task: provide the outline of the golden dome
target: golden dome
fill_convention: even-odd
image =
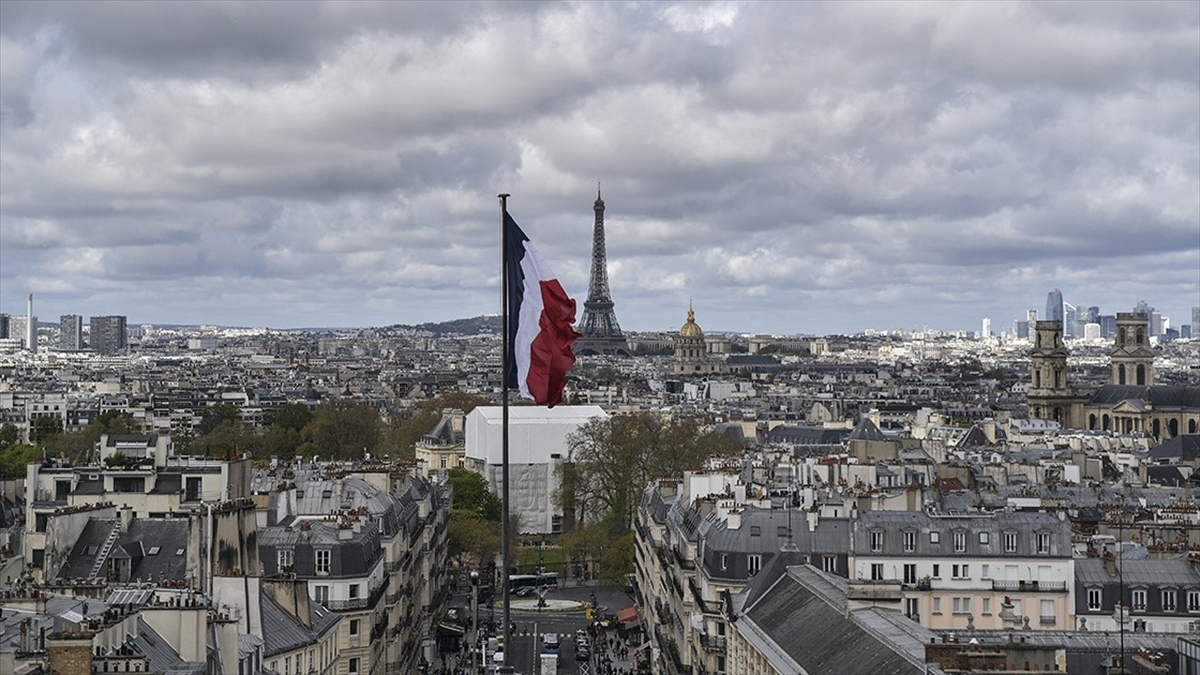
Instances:
[[[688,317],[686,322],[679,331],[679,337],[684,338],[703,338],[703,332],[699,325],[695,323],[694,311],[689,303]]]

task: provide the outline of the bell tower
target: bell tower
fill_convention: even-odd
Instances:
[[[1061,320],[1035,322],[1034,346],[1030,353],[1031,361],[1031,380],[1028,395],[1029,415],[1030,419],[1040,419],[1058,422],[1065,427],[1070,422],[1073,397],[1067,381],[1067,360],[1070,353],[1063,341],[1063,324]]]
[[[1118,313],[1116,318],[1117,330],[1115,343],[1110,355],[1111,369],[1111,384],[1124,385],[1153,386],[1154,382],[1154,351],[1150,346],[1148,337],[1149,323],[1147,314],[1138,312]]]

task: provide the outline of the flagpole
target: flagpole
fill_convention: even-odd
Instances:
[[[509,250],[508,231],[505,222],[509,193],[502,193],[498,195],[500,201],[501,264],[503,352],[502,359],[502,457],[502,562],[503,568],[500,581],[503,585],[503,606],[504,666],[509,663],[508,655],[512,647],[510,612],[510,588],[509,577],[511,566],[511,556],[509,536],[510,520],[509,471],[509,371],[511,366],[509,356],[512,349],[512,339],[510,327],[508,261]]]

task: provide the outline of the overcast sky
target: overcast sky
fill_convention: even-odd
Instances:
[[[977,330],[985,316],[1001,331],[1060,287],[1067,302],[1114,314],[1145,300],[1180,326],[1200,299],[1200,2],[868,3],[425,3],[10,2],[0,2],[0,311],[21,315],[32,291],[37,316],[124,314],[135,323],[199,323],[271,327],[376,326],[499,313],[498,192],[512,193],[509,208],[582,308],[586,298],[597,181],[605,199],[609,276],[618,319],[627,330],[674,330],[685,321],[689,298],[705,330],[815,334],[918,327]]]

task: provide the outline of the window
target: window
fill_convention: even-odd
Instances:
[[[990,579],[990,566],[987,564],[983,564],[981,567],[981,579]]]
[[[359,675],[359,667],[360,659],[357,657],[352,657],[348,659],[348,669],[349,675]]]
[[[940,578],[940,564],[932,564],[932,578]]]
[[[940,533],[936,531],[931,531],[929,534],[929,540],[930,544],[940,544]]]
[[[1040,602],[1040,622],[1045,625],[1048,625],[1056,623],[1056,614],[1055,601],[1052,599],[1042,599]]]
[[[990,603],[991,599],[986,597],[981,599],[981,612],[986,615],[991,613]]]
[[[349,587],[349,597],[352,599],[356,599],[360,597],[360,584],[351,584]]]
[[[965,552],[967,537],[966,532],[959,531],[953,533],[953,544],[955,552]]]
[[[721,569],[727,569],[728,558],[728,554],[721,554]]]
[[[761,536],[761,527],[756,525],[750,527],[750,533],[752,537],[756,537]]]
[[[915,551],[916,533],[911,531],[905,531],[903,534],[903,550],[906,552],[911,552]]]
[[[903,569],[903,582],[907,584],[913,584],[917,582],[917,577],[916,564],[904,564]]]
[[[1132,607],[1133,611],[1146,611],[1146,604],[1147,594],[1146,590],[1141,589],[1132,591]]]
[[[952,564],[952,578],[959,579],[964,579],[969,578],[969,564]]]
[[[971,597],[954,597],[952,603],[953,613],[958,614],[965,614],[971,611]]]
[[[1003,534],[1004,540],[1004,551],[1010,553],[1015,553],[1017,550],[1017,534],[1014,532],[1006,532]]]
[[[906,606],[906,616],[909,618],[919,622],[919,598],[907,598],[905,602]]]
[[[932,613],[937,614],[941,614],[941,598],[937,596],[932,598]]]
[[[352,636],[357,636],[359,633],[360,619],[351,619],[349,622],[349,634]]]
[[[836,573],[837,569],[837,565],[836,564],[837,560],[835,555],[823,555],[823,565],[822,567],[823,571],[831,573]]]
[[[1200,612],[1200,591],[1190,590],[1187,593],[1187,612]]]
[[[159,554],[161,550],[161,546],[151,546],[148,552],[148,555],[155,556]]]
[[[990,536],[989,532],[985,531],[981,531],[978,535],[980,545],[988,545],[990,541]]]
[[[881,531],[872,531],[870,534],[870,546],[872,551],[878,552],[883,550],[884,533]]]
[[[329,594],[329,587],[326,585],[319,585],[314,588],[316,602],[324,604],[328,602]]]
[[[748,574],[751,576],[755,575],[761,568],[761,554],[750,554],[747,558],[747,564]]]
[[[1049,533],[1038,533],[1036,536],[1037,554],[1046,554],[1050,553],[1050,549],[1051,537]]]
[[[1089,611],[1097,611],[1101,610],[1102,604],[1102,593],[1100,588],[1089,588],[1087,591],[1087,607]]]
[[[326,575],[330,573],[331,561],[331,551],[328,549],[320,549],[315,551],[315,570],[316,574]]]
[[[1162,603],[1162,610],[1165,612],[1173,612],[1177,611],[1177,592],[1173,589],[1167,589],[1162,591],[1161,597]]]
[[[283,548],[277,550],[277,557],[278,571],[281,573],[286,573],[294,571],[294,549],[281,549]]]
[[[871,580],[883,580],[884,566],[882,563],[872,563],[870,567],[870,576]]]

